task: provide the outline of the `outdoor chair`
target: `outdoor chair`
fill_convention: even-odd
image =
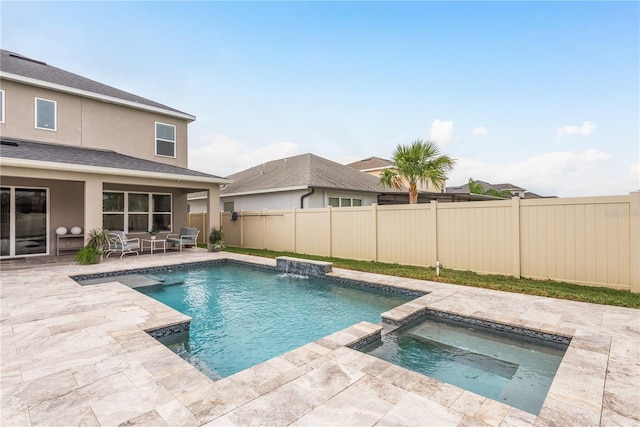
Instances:
[[[109,231],[109,237],[108,246],[106,252],[106,258],[113,253],[121,253],[120,258],[127,254],[135,253],[137,255],[140,248],[140,238],[127,238],[126,234],[122,231]]]
[[[166,239],[168,244],[178,245],[181,251],[184,246],[193,246],[197,244],[197,239],[199,232],[198,228],[186,227],[181,227],[178,234],[168,234]]]

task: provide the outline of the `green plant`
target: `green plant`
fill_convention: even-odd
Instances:
[[[486,195],[495,197],[500,198],[507,199],[512,197],[512,195],[509,191],[505,190],[498,190],[491,188],[485,189],[482,184],[479,183],[470,178],[468,185],[470,194],[475,194]]]
[[[437,144],[431,141],[416,140],[410,145],[398,145],[393,154],[393,160],[396,168],[384,169],[380,176],[380,183],[385,186],[401,190],[404,186],[406,181],[409,187],[409,204],[416,204],[418,196],[417,182],[430,182],[440,186],[446,180],[448,172],[452,170],[455,164],[455,160],[446,155],[441,155],[440,150]]]
[[[210,244],[214,246],[214,250],[216,246],[221,247],[225,247],[222,243],[224,235],[223,236],[222,228],[213,227],[210,232],[209,237],[208,239]]]
[[[156,223],[153,223],[151,229],[150,228],[149,233],[152,237],[153,236],[157,235],[160,231]]]
[[[109,243],[109,237],[108,233],[103,229],[97,228],[91,230],[88,234],[88,238],[87,242],[86,247],[90,247],[101,253],[104,248]]]
[[[85,246],[78,251],[75,256],[75,260],[80,264],[86,265],[90,264],[94,264],[98,263],[102,254],[102,251],[95,248],[91,246]]]

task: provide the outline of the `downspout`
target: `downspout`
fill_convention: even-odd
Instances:
[[[315,192],[315,188],[313,187],[311,187],[309,192],[306,193],[301,196],[300,201],[300,208],[303,209],[304,209],[304,199],[314,194]]]

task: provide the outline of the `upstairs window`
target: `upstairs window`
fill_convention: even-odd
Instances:
[[[56,131],[56,102],[54,101],[39,98],[35,98],[35,102],[36,118],[35,124],[36,128],[40,129]]]
[[[4,123],[5,121],[4,113],[5,109],[5,101],[4,90],[0,90],[0,123]]]
[[[176,157],[176,151],[175,147],[176,141],[176,127],[172,125],[156,122],[156,155],[161,156],[172,157]]]

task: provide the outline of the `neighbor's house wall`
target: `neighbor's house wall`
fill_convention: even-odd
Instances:
[[[200,199],[189,199],[187,200],[188,210],[189,213],[197,213],[206,212],[207,210],[207,201],[206,199],[202,199],[198,198]]]
[[[0,89],[5,90],[5,122],[0,127],[3,136],[44,142],[109,150],[139,158],[187,168],[187,120],[152,112],[145,111],[121,105],[105,102],[3,79],[0,83]],[[155,155],[155,122],[160,122],[176,126],[176,158]],[[35,128],[35,97],[56,101],[56,131]]]
[[[247,210],[276,209],[291,208],[300,206],[300,197],[308,191],[304,190],[295,190],[293,191],[286,191],[267,193],[245,195],[229,196],[221,195],[220,202],[220,211],[224,210],[224,202],[234,202],[234,211]]]
[[[221,213],[226,245],[267,249],[325,256],[432,267],[439,260],[444,268],[539,279],[545,279],[630,290],[640,293],[640,191],[626,196],[612,196],[581,198],[523,200],[516,197],[505,201],[419,204],[339,208],[243,211],[237,221],[231,221],[230,212]]]
[[[300,202],[301,197],[310,191],[307,189],[297,190],[236,196],[226,196],[222,195],[220,201],[220,211],[224,210],[224,202],[234,201],[234,211],[249,210],[272,209],[286,209],[301,208]],[[358,198],[363,200],[363,205],[367,206],[377,202],[377,194],[352,192],[336,190],[328,190],[316,189],[314,193],[304,198],[304,209],[323,208],[327,206],[329,197],[333,197]],[[191,212],[200,212],[193,209],[198,205],[193,204]]]

